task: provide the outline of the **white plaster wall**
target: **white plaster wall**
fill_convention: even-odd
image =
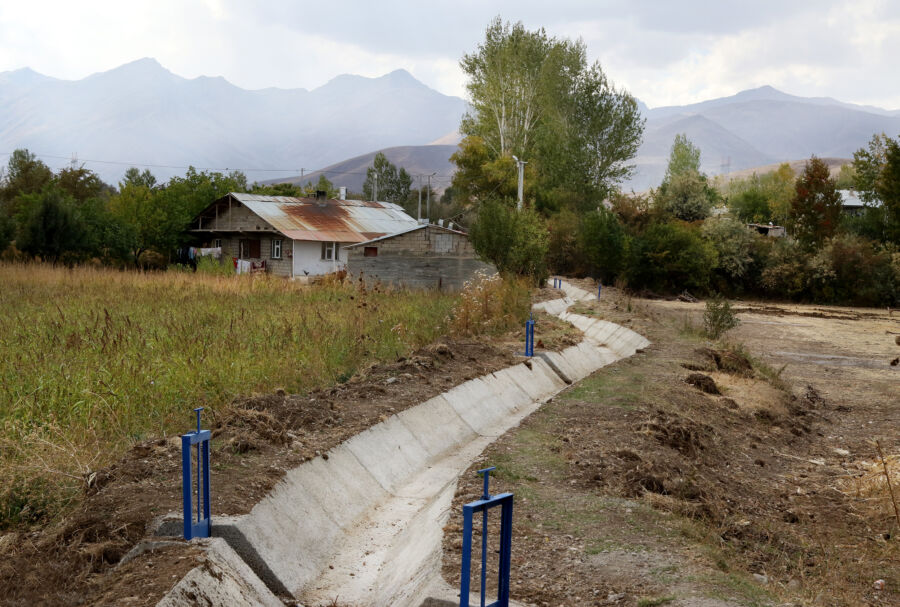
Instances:
[[[320,275],[329,273],[344,269],[346,261],[347,252],[343,249],[346,243],[341,243],[339,253],[339,259],[335,261],[322,260],[322,243],[318,241],[305,241],[293,240],[293,276],[298,277]]]

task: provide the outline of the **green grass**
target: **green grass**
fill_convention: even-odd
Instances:
[[[616,373],[602,373],[593,375],[580,382],[561,397],[565,400],[577,400],[617,407],[632,410],[636,408],[636,403],[641,401],[645,393],[646,387],[645,382],[640,381],[643,374],[636,368],[619,366]]]
[[[31,511],[20,504],[28,488],[44,483],[71,490],[84,473],[111,462],[126,444],[152,436],[179,433],[190,427],[193,407],[220,407],[237,395],[281,389],[296,393],[346,380],[369,362],[395,359],[443,334],[455,297],[432,292],[368,290],[340,284],[305,287],[277,278],[171,272],[150,274],[86,268],[68,269],[37,265],[0,265],[0,484],[0,518],[5,495],[12,523]]]

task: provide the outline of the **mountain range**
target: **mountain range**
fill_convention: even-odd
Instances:
[[[151,59],[142,59],[74,82],[47,77],[27,68],[0,73],[0,154],[26,146],[56,169],[73,157],[115,184],[129,165],[148,165],[160,180],[184,173],[185,167],[245,170],[250,181],[315,181],[322,170],[336,184],[359,190],[372,157],[379,150],[413,174],[435,173],[436,190],[445,187],[453,168],[449,160],[459,136],[454,134],[467,105],[462,98],[437,93],[401,69],[374,79],[342,74],[317,89],[242,89],[219,77],[181,78]],[[797,97],[766,86],[691,105],[651,108],[639,103],[646,122],[643,142],[635,159],[636,173],[626,187],[641,190],[658,185],[664,173],[669,150],[676,133],[685,133],[701,150],[702,169],[711,175],[816,156],[848,157],[880,131],[895,137],[900,131],[900,111],[850,104],[833,99]]]

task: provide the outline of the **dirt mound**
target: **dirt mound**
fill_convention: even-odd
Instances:
[[[709,394],[717,395],[721,394],[713,379],[707,375],[700,373],[691,373],[685,380],[687,383],[696,387],[703,392]]]
[[[747,377],[752,377],[754,374],[753,366],[747,355],[739,351],[728,349],[718,351],[714,349],[705,347],[696,349],[694,352],[704,363],[693,370],[717,370],[736,375]],[[687,368],[688,363],[684,365]]]
[[[647,433],[654,437],[659,443],[672,448],[689,457],[694,458],[707,448],[714,434],[713,429],[709,426],[695,422],[689,419],[657,410],[653,417],[639,425],[639,431]]]

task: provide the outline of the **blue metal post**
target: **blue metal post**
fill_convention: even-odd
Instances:
[[[599,301],[601,295],[602,285],[598,279],[598,292],[597,296]]]
[[[201,430],[201,408],[194,409],[197,416],[197,430],[186,434],[182,436],[182,469],[183,491],[183,511],[184,536],[188,541],[194,537],[209,537],[211,521],[210,492],[210,472],[209,465],[211,432],[207,430]],[[191,455],[192,445],[196,445],[197,459],[197,470],[196,474],[197,520],[195,524],[193,514],[193,497],[192,484],[193,480]],[[201,482],[203,490],[201,501]]]
[[[525,352],[525,356],[532,357],[534,353],[534,328],[535,322],[533,318],[530,318],[526,323],[526,335]]]
[[[483,516],[480,592],[480,607],[508,607],[509,603],[513,493],[505,493],[492,497],[489,492],[489,473],[496,468],[491,467],[477,471],[484,476],[484,489],[482,499],[463,505],[463,539],[460,587],[460,607],[469,607],[469,596],[471,569],[472,521],[475,512],[481,511]],[[497,601],[486,605],[487,520],[489,508],[501,506],[501,544],[500,549],[498,591]]]

